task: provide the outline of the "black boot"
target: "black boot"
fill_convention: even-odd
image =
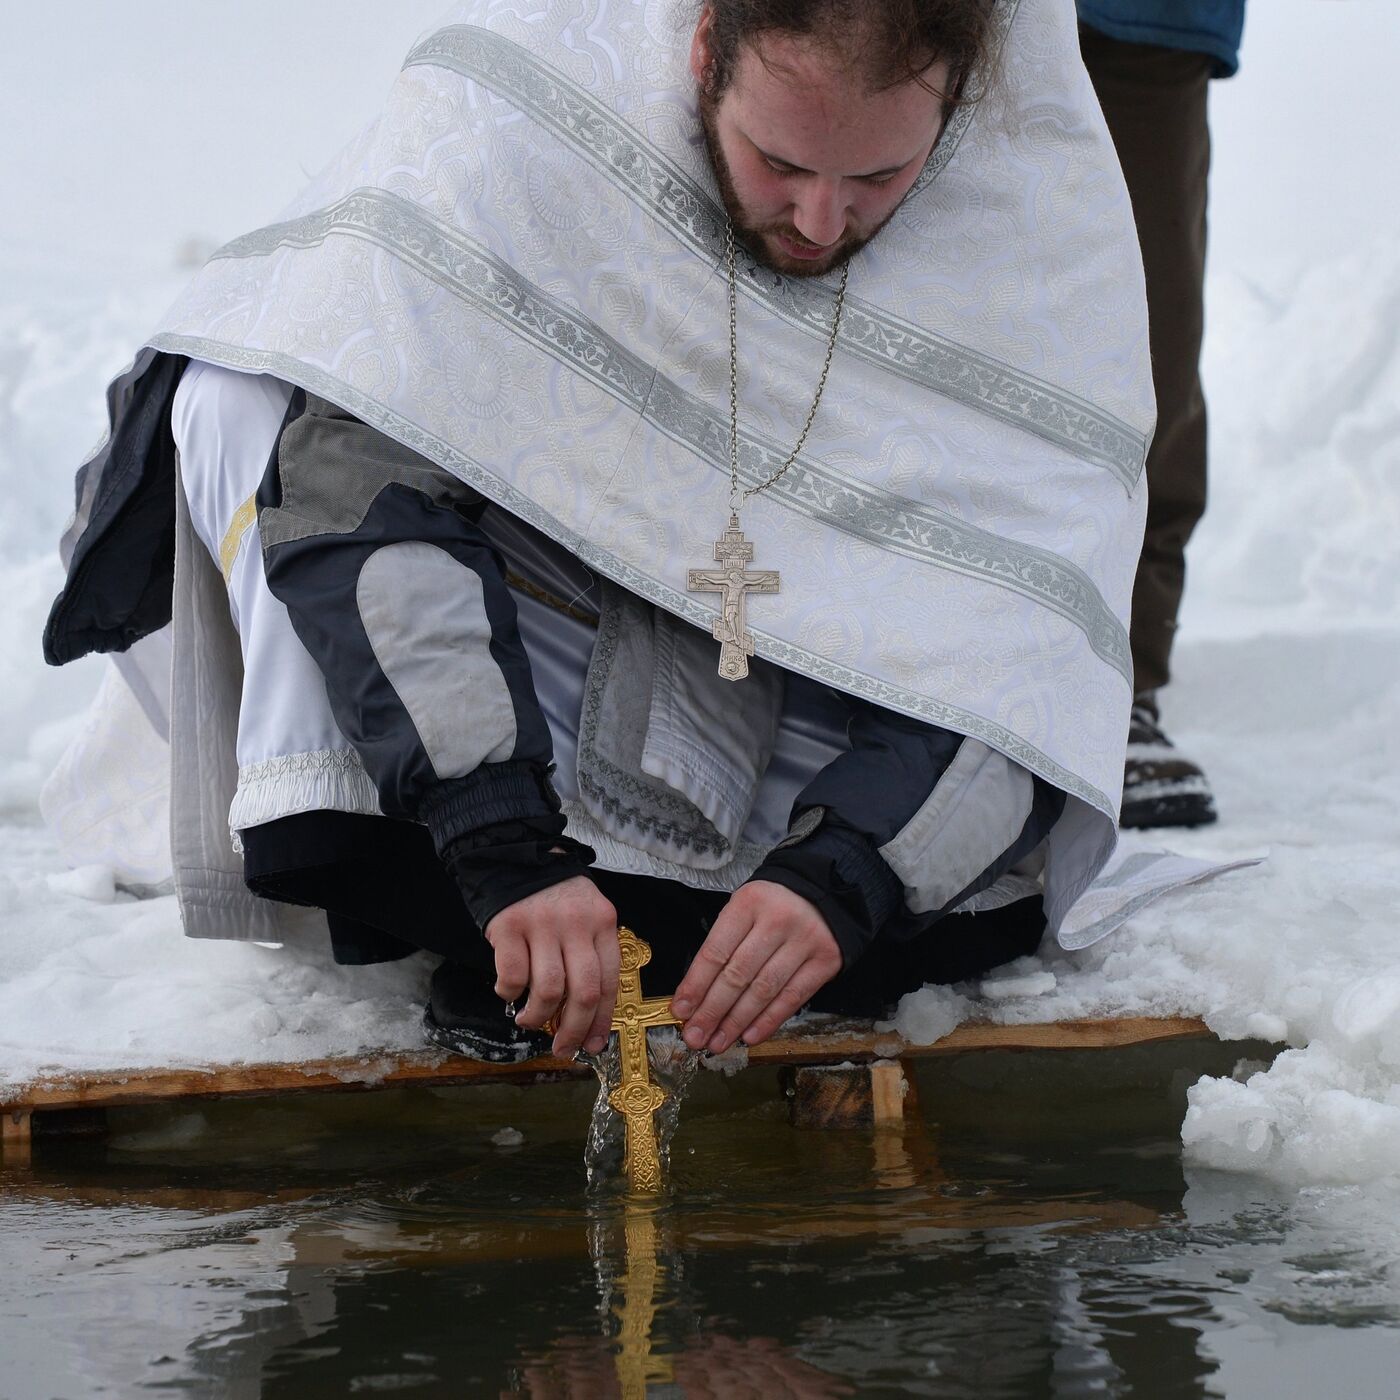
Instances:
[[[423,1019],[425,1038],[432,1044],[472,1059],[494,1063],[517,1063],[551,1053],[552,1036],[518,1026],[493,988],[494,974],[460,963],[445,960],[434,973]]]
[[[1178,751],[1164,735],[1157,718],[1156,707],[1150,696],[1139,696],[1133,705],[1125,764],[1125,779],[1120,821],[1122,828],[1193,827],[1216,822],[1217,814],[1209,782],[1200,767]]]

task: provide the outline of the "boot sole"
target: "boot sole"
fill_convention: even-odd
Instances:
[[[498,1064],[515,1064],[552,1054],[550,1037],[524,1032],[504,1037],[493,1031],[463,1026],[443,1026],[433,1014],[430,1005],[425,1007],[422,1025],[425,1039],[431,1045],[477,1061]]]
[[[1212,801],[1198,794],[1183,794],[1175,796],[1160,796],[1149,799],[1125,802],[1120,817],[1120,827],[1126,829],[1147,829],[1163,827],[1191,828],[1208,825],[1217,821],[1218,817]]]

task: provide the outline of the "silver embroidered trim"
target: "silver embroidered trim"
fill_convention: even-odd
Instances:
[[[729,844],[693,804],[658,780],[632,773],[608,761],[597,749],[597,737],[605,706],[606,685],[615,663],[624,609],[604,605],[599,621],[598,632],[586,677],[577,738],[577,778],[580,790],[619,827],[630,827],[679,849],[689,848],[701,855],[720,856],[729,851]]]
[[[696,600],[665,585],[575,532],[482,464],[336,377],[283,353],[227,345],[208,338],[164,332],[149,341],[153,348],[239,369],[265,371],[339,405],[397,441],[451,471],[502,508],[544,532],[583,561],[624,588],[707,631],[713,623],[713,613]],[[1055,786],[1094,807],[1116,827],[1118,806],[1107,795],[1007,728],[974,713],[862,673],[752,628],[757,655],[881,706],[987,742]]]
[[[717,266],[723,255],[724,213],[706,189],[609,108],[535,55],[497,32],[461,24],[431,34],[410,52],[403,66],[429,65],[447,68],[518,104],[648,211],[680,241]],[[973,407],[1113,471],[1129,494],[1135,488],[1145,465],[1148,436],[1079,397],[849,296],[839,340],[840,349],[899,377]],[[824,340],[831,326],[833,293],[827,288],[777,276],[745,258],[739,265],[739,288],[797,327]],[[954,115],[953,144],[925,180],[932,179],[946,165],[975,113],[966,106]]]
[[[618,343],[582,313],[553,298],[465,234],[444,224],[411,202],[382,190],[361,188],[325,209],[248,234],[224,247],[216,257],[263,257],[281,246],[312,248],[334,233],[361,238],[384,249],[631,408],[667,436],[712,465],[728,459],[729,426],[722,416]],[[771,494],[784,505],[887,550],[1004,587],[1054,611],[1080,629],[1097,656],[1130,680],[1132,664],[1128,634],[1086,573],[1051,551],[1009,541],[928,506],[915,504],[835,472],[813,458],[803,457],[786,473]],[[739,448],[740,481],[752,487],[772,476],[787,456],[780,445],[752,431],[743,431]]]
[[[353,749],[326,749],[279,756],[239,767],[237,788],[229,812],[229,825],[235,851],[242,852],[241,830],[306,810],[333,810],[372,815],[382,814],[377,791],[365,770],[359,754]]]
[[[731,892],[749,878],[767,855],[767,848],[750,841],[741,841],[736,845],[733,861],[721,867],[704,869],[689,867],[624,843],[603,829],[580,802],[566,801],[561,806],[567,821],[567,835],[593,848],[596,852],[598,868],[674,880],[693,888]]]
[[[357,775],[364,776],[363,764],[357,751],[350,749],[327,749],[283,755],[241,766],[239,770],[239,781],[249,783],[265,781],[295,775],[316,774]]]

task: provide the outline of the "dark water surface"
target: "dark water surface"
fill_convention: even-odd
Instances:
[[[593,1091],[586,1084],[382,1092],[113,1112],[107,1140],[37,1139],[31,1169],[0,1171],[0,1398],[26,1400],[155,1394],[231,1397],[451,1396],[980,1397],[1396,1396],[1400,1391],[1400,1217],[1381,1200],[1345,1188],[1289,1193],[1246,1178],[1182,1172],[1177,1136],[1186,1086],[1201,1072],[1227,1073],[1241,1049],[1171,1045],[1116,1052],[966,1056],[921,1067],[922,1124],[894,1133],[798,1131],[771,1072],[699,1076],[676,1135],[670,1196],[647,1210],[584,1189],[581,1150]]]

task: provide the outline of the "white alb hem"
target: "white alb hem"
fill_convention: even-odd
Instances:
[[[241,831],[279,818],[313,810],[332,810],[368,815],[382,815],[376,790],[355,750],[347,748],[319,750],[285,755],[240,767],[237,789],[229,813],[229,827],[235,851],[242,853]]]

